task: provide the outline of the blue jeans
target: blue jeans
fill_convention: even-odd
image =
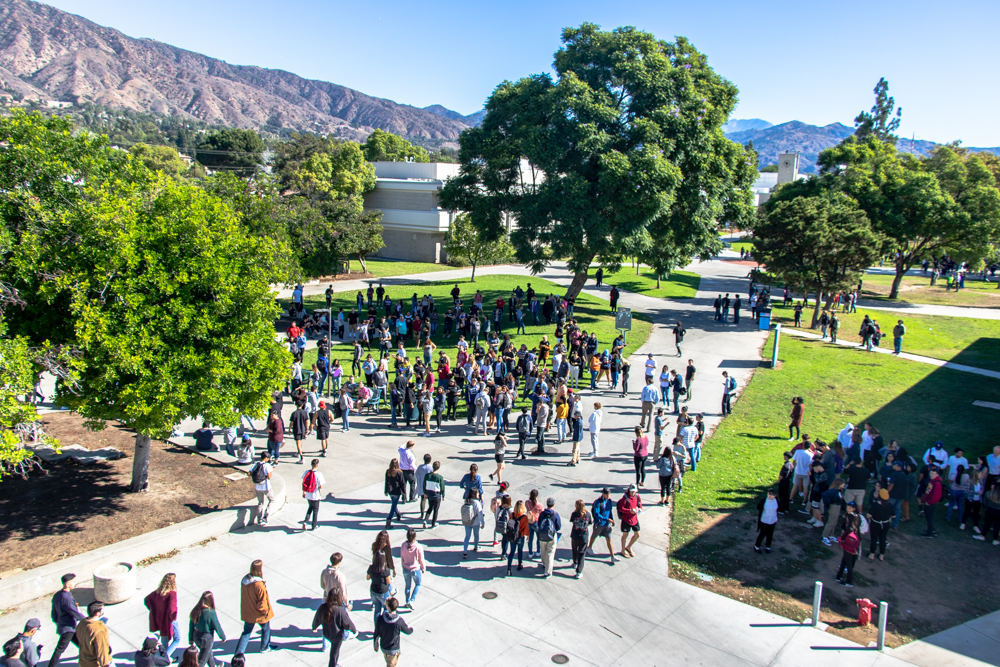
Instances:
[[[472,526],[465,526],[465,536],[463,546],[463,552],[468,552],[468,548],[470,539],[474,534],[474,546],[477,550],[479,540],[480,524],[476,524]]]
[[[243,632],[240,637],[238,643],[235,653],[240,653],[245,654],[255,624],[244,622]],[[267,623],[260,624],[261,630],[261,639],[260,652],[270,647],[270,625],[268,621]]]
[[[894,515],[891,525],[893,529],[898,529],[902,514],[902,499],[890,499],[890,502],[893,507],[894,511]]]
[[[374,620],[376,623],[382,612],[386,602],[393,595],[391,590],[383,594],[377,594],[373,592],[370,592],[374,615]]]
[[[398,510],[398,504],[400,499],[400,495],[390,495],[391,503],[390,510],[388,516],[388,520],[391,521],[394,515],[398,521],[401,521],[401,516]]]
[[[280,456],[280,451],[282,443],[270,440],[268,440],[267,445],[267,449],[269,454],[273,459],[277,460]]]
[[[529,554],[533,553],[532,544],[534,542],[537,549],[540,550],[540,540],[538,539],[536,523],[529,523],[529,533],[527,543]]]
[[[592,370],[589,372],[591,373],[590,388],[592,390],[596,390],[596,385],[597,379],[599,372]]]
[[[697,445],[693,447],[690,453],[691,459],[691,470],[696,472],[698,462],[700,462],[701,456],[701,445]]]
[[[961,518],[963,513],[965,502],[965,492],[960,490],[953,490],[951,492],[951,497],[949,501],[945,520],[950,522],[953,510],[957,508],[959,520]]]
[[[350,430],[349,415],[350,410],[342,410],[342,421],[343,429],[345,432]]]
[[[516,334],[519,334],[526,333],[525,326],[523,320],[518,320],[517,325]]]
[[[504,427],[504,417],[507,410],[506,408],[496,408],[495,413],[497,425],[497,433],[503,433],[507,430]]]
[[[329,394],[325,391],[327,384],[327,382],[330,376],[328,371],[320,371],[320,380],[319,384],[318,393],[323,394]]]
[[[391,426],[394,427],[397,425],[397,414],[398,404],[393,403],[391,406]]]
[[[616,371],[612,371],[611,374],[612,388],[616,388],[618,385],[618,381],[619,373]]]
[[[166,655],[171,657],[173,653],[181,643],[180,628],[178,620],[171,622],[172,636],[170,641],[166,648]]]
[[[419,568],[415,570],[409,570],[404,568],[403,572],[405,585],[405,592],[406,602],[409,603],[416,599],[422,583],[422,572]],[[411,593],[411,583],[414,584]]]
[[[894,351],[897,355],[901,353],[902,337],[894,337],[893,341],[894,345]]]
[[[511,568],[516,548],[518,555],[518,561],[519,569],[522,565],[523,561],[523,551],[525,539],[524,537],[520,537],[510,545],[510,550],[507,559],[507,565],[509,570]],[[505,547],[508,543],[505,539],[504,543]],[[529,536],[532,534],[529,531]]]

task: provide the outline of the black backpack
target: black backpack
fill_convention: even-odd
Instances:
[[[519,520],[512,517],[510,517],[506,522],[503,538],[510,543],[516,542],[518,536]]]
[[[257,462],[251,469],[250,474],[252,481],[256,484],[261,484],[265,482],[267,478],[266,472],[263,469],[263,465],[261,462]]]

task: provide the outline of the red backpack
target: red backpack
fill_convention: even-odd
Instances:
[[[302,487],[303,492],[308,493],[312,493],[316,491],[317,485],[317,479],[314,471],[309,470],[303,478]]]

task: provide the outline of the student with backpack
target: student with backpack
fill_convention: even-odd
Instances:
[[[681,358],[682,354],[680,345],[684,338],[686,331],[681,322],[678,320],[673,328],[673,332],[675,339],[675,346],[677,350],[677,356]]]
[[[538,499],[539,493],[537,489],[532,489],[529,493],[529,499],[525,502],[525,508],[527,513],[529,524],[529,532],[527,544],[528,548],[528,557],[532,558],[540,555],[540,542],[537,538],[538,518],[543,508]],[[532,546],[533,540],[536,544],[537,551],[532,550]]]
[[[491,504],[496,503],[496,509],[494,510],[495,524],[494,547],[498,544],[497,537],[502,544],[501,555],[501,560],[507,556],[508,541],[506,540],[507,526],[513,511],[511,497],[504,491],[502,496],[498,499],[494,498]],[[513,548],[512,543],[509,547]]]
[[[735,378],[730,377],[727,371],[723,371],[722,374],[724,378],[724,387],[722,399],[722,408],[721,413],[723,416],[731,414],[731,401],[736,392],[737,384]]]
[[[509,545],[510,550],[507,556],[507,575],[510,575],[516,546],[518,557],[518,570],[523,570],[523,552],[525,539],[530,533],[530,526],[528,513],[524,501],[519,500],[515,505],[512,513],[506,522],[504,533],[504,552]]]
[[[467,493],[465,501],[461,508],[461,517],[462,523],[465,528],[465,536],[463,546],[463,559],[467,559],[468,555],[468,549],[470,538],[474,536],[473,552],[478,552],[478,546],[480,533],[480,529],[485,526],[485,518],[479,492],[476,488],[472,488]]]
[[[766,497],[762,498],[757,504],[758,514],[758,535],[754,547],[755,552],[762,553],[760,545],[764,544],[764,553],[770,553],[774,530],[776,524],[778,520],[778,503],[776,491],[773,488],[768,490]]]
[[[317,526],[319,505],[322,495],[322,488],[325,483],[325,479],[322,473],[318,469],[319,463],[319,459],[313,459],[311,462],[311,469],[303,473],[302,478],[302,492],[303,498],[307,500],[308,508],[304,519],[300,523],[304,532],[307,524],[312,516],[311,530],[315,530]]]
[[[505,498],[510,500],[510,496],[507,492],[508,484],[501,482],[494,496],[490,502],[490,510],[493,514],[495,519],[495,533],[492,546],[497,546],[499,543],[497,536],[502,536],[507,515],[509,515],[510,504],[508,504],[508,510],[503,517],[499,515],[503,506],[503,501]]]
[[[517,455],[522,461],[526,459],[524,448],[526,442],[532,431],[532,419],[527,406],[521,407],[521,413],[518,417],[515,425],[517,430],[519,442],[519,449]]]
[[[837,572],[836,581],[842,585],[849,588],[853,587],[852,581],[854,568],[860,551],[859,518],[856,514],[848,514],[845,518],[845,528],[839,540],[843,553],[841,561]]]
[[[257,507],[256,524],[263,526],[267,524],[269,507],[275,498],[270,482],[273,472],[273,467],[269,460],[269,452],[261,452],[259,461],[250,469],[250,476],[255,486],[255,492],[257,500]]]
[[[540,513],[537,523],[537,534],[541,547],[541,564],[544,578],[550,577],[552,573],[558,537],[562,524],[560,515],[553,509],[556,501],[554,497],[549,497],[546,501],[546,509]]]
[[[586,550],[587,555],[596,556],[592,548],[595,541],[600,537],[605,538],[611,560],[613,566],[617,561],[611,539],[612,529],[615,524],[613,517],[613,511],[614,505],[610,498],[611,492],[606,486],[602,491],[600,497],[592,504],[593,531]]]

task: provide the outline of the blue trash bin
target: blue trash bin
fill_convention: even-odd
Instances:
[[[771,308],[767,308],[761,311],[760,311],[758,319],[759,323],[759,330],[769,330],[771,318],[772,310]]]

